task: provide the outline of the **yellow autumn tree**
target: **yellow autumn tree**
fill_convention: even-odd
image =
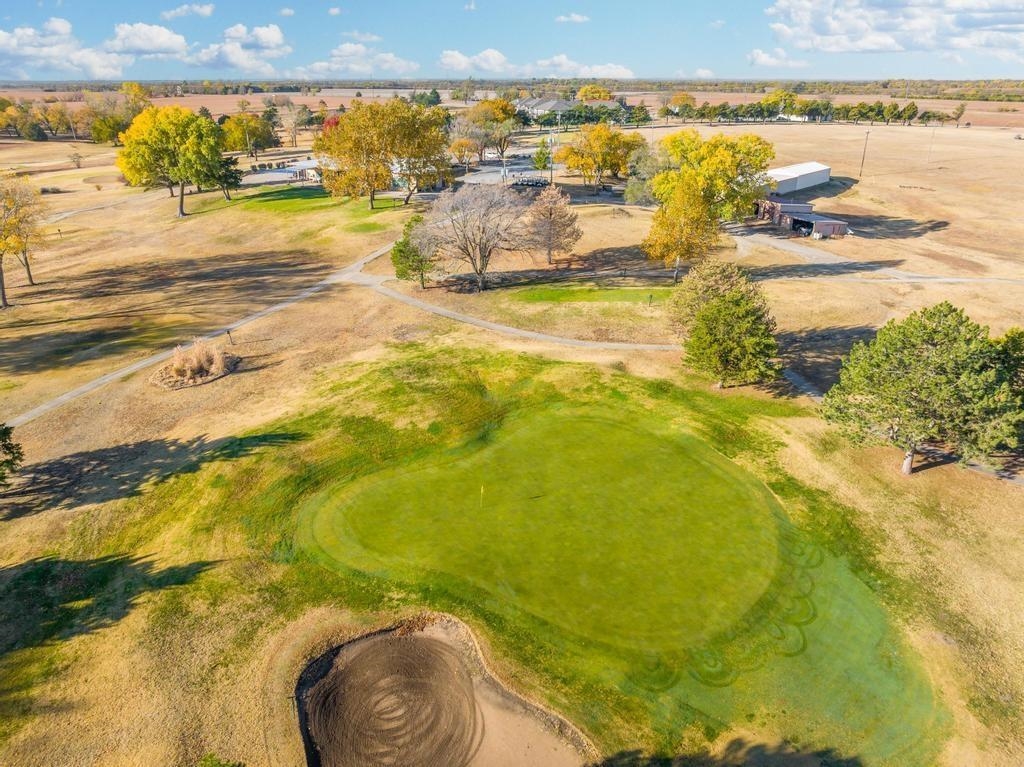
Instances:
[[[606,101],[611,100],[613,96],[610,90],[602,86],[595,84],[588,84],[581,87],[576,94],[576,99],[580,101]]]
[[[662,149],[673,167],[656,175],[651,182],[652,193],[662,206],[654,217],[644,248],[648,255],[678,269],[681,260],[698,260],[706,255],[717,239],[719,221],[745,218],[752,212],[756,201],[762,197],[770,182],[765,172],[774,155],[772,144],[755,135],[727,136],[720,134],[705,139],[692,129],[669,135],[662,142]]]
[[[579,173],[582,177],[585,185],[599,186],[606,174],[616,178],[628,172],[628,161],[631,153],[645,144],[643,137],[636,133],[626,134],[622,131],[605,123],[584,125],[572,142],[559,148],[555,156],[556,161],[564,163],[569,170]]]

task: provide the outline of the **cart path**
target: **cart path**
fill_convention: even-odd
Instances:
[[[758,245],[777,250],[796,256],[807,264],[829,266],[857,266],[860,262],[806,245],[791,239],[773,236],[753,229],[744,225],[727,225],[723,230],[735,240],[739,256],[747,255],[753,246]],[[951,277],[936,275],[927,275],[890,267],[874,270],[870,274],[883,275],[886,279],[852,276],[848,274],[822,275],[799,278],[804,279],[823,279],[837,281],[883,283],[888,282],[954,284],[988,283],[1024,285],[1024,279],[992,277]]]

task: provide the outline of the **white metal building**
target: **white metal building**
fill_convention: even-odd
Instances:
[[[767,171],[767,176],[777,183],[773,193],[779,195],[784,195],[830,182],[832,168],[821,163],[812,161],[774,169]]]

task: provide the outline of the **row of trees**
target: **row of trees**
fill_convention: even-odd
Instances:
[[[119,134],[127,128],[135,117],[151,104],[149,89],[133,82],[124,82],[118,92],[88,92],[84,94],[85,105],[72,111],[65,102],[35,102],[23,100],[16,103],[0,98],[0,129],[28,140],[43,141],[52,136],[70,133],[75,140],[88,135],[96,143],[117,142]]]
[[[468,185],[454,192],[446,192],[434,202],[426,216],[414,216],[406,225],[403,236],[392,249],[392,261],[399,279],[418,280],[423,287],[427,278],[437,273],[443,274],[445,262],[462,263],[473,272],[478,291],[485,290],[492,259],[499,252],[538,250],[545,253],[550,264],[555,253],[569,252],[582,235],[575,212],[569,207],[569,198],[554,187],[547,187],[531,203],[522,195],[507,187],[494,185]]]
[[[838,383],[823,397],[822,414],[857,444],[892,444],[904,450],[902,473],[911,474],[918,451],[929,444],[950,451],[965,460],[1024,445],[1024,329],[1014,328],[1001,338],[991,338],[988,329],[971,320],[962,310],[944,302],[887,323],[872,341],[857,343],[842,364]],[[715,378],[720,385],[758,383],[778,376],[775,324],[763,292],[734,264],[705,259],[694,265],[673,294],[669,314],[685,336],[684,347],[688,365]]]

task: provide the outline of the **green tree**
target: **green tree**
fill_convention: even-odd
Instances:
[[[632,107],[629,111],[629,121],[638,127],[651,122],[651,116],[648,108],[642,101],[639,105]]]
[[[552,156],[547,139],[542,138],[535,153],[532,158],[534,168],[538,170],[547,170],[551,166]]]
[[[181,107],[149,107],[137,116],[120,138],[124,146],[117,158],[117,164],[128,182],[133,185],[150,187],[164,185],[173,191],[173,185],[179,186],[178,217],[184,217],[184,190],[187,183],[200,183],[216,177],[220,174],[223,140],[222,132],[215,123]]]
[[[22,447],[13,441],[12,428],[0,422],[0,488],[6,488],[10,483],[9,477],[21,466],[23,458]]]
[[[965,113],[967,106],[965,102],[960,102],[951,113],[950,116],[955,122],[958,129],[961,121]]]
[[[688,332],[698,314],[708,302],[731,293],[739,292],[744,294],[749,300],[758,304],[767,312],[768,308],[767,300],[758,285],[750,280],[741,268],[733,263],[708,258],[695,263],[675,289],[669,303],[669,315],[674,324],[684,333]]]
[[[752,300],[746,290],[732,290],[705,303],[693,318],[684,347],[688,364],[695,369],[716,377],[719,386],[753,383],[774,378],[778,373],[772,361],[779,352],[774,336],[775,322],[762,301]]]
[[[890,443],[904,449],[903,474],[910,474],[919,446],[933,441],[949,446],[964,459],[983,454],[1002,444],[1015,445],[1017,428],[1024,416],[1020,395],[1014,392],[1001,356],[1000,346],[989,338],[987,329],[970,320],[962,311],[945,302],[913,313],[901,321],[889,321],[871,343],[857,343],[843,363],[838,383],[826,394],[822,408],[826,419],[838,425],[856,442]]]
[[[396,242],[392,248],[391,255],[391,260],[395,270],[396,277],[401,280],[418,280],[421,288],[425,288],[426,278],[435,267],[435,262],[429,254],[423,252],[413,239],[414,230],[423,223],[423,215],[414,215],[406,223],[403,230],[403,237]]]
[[[244,763],[240,762],[223,759],[212,753],[208,753],[201,758],[195,767],[245,767]]]
[[[231,201],[230,191],[240,188],[243,174],[238,165],[238,157],[221,156],[219,164],[214,169],[214,173],[201,179],[196,183],[203,187],[212,187],[221,190],[226,200]]]

